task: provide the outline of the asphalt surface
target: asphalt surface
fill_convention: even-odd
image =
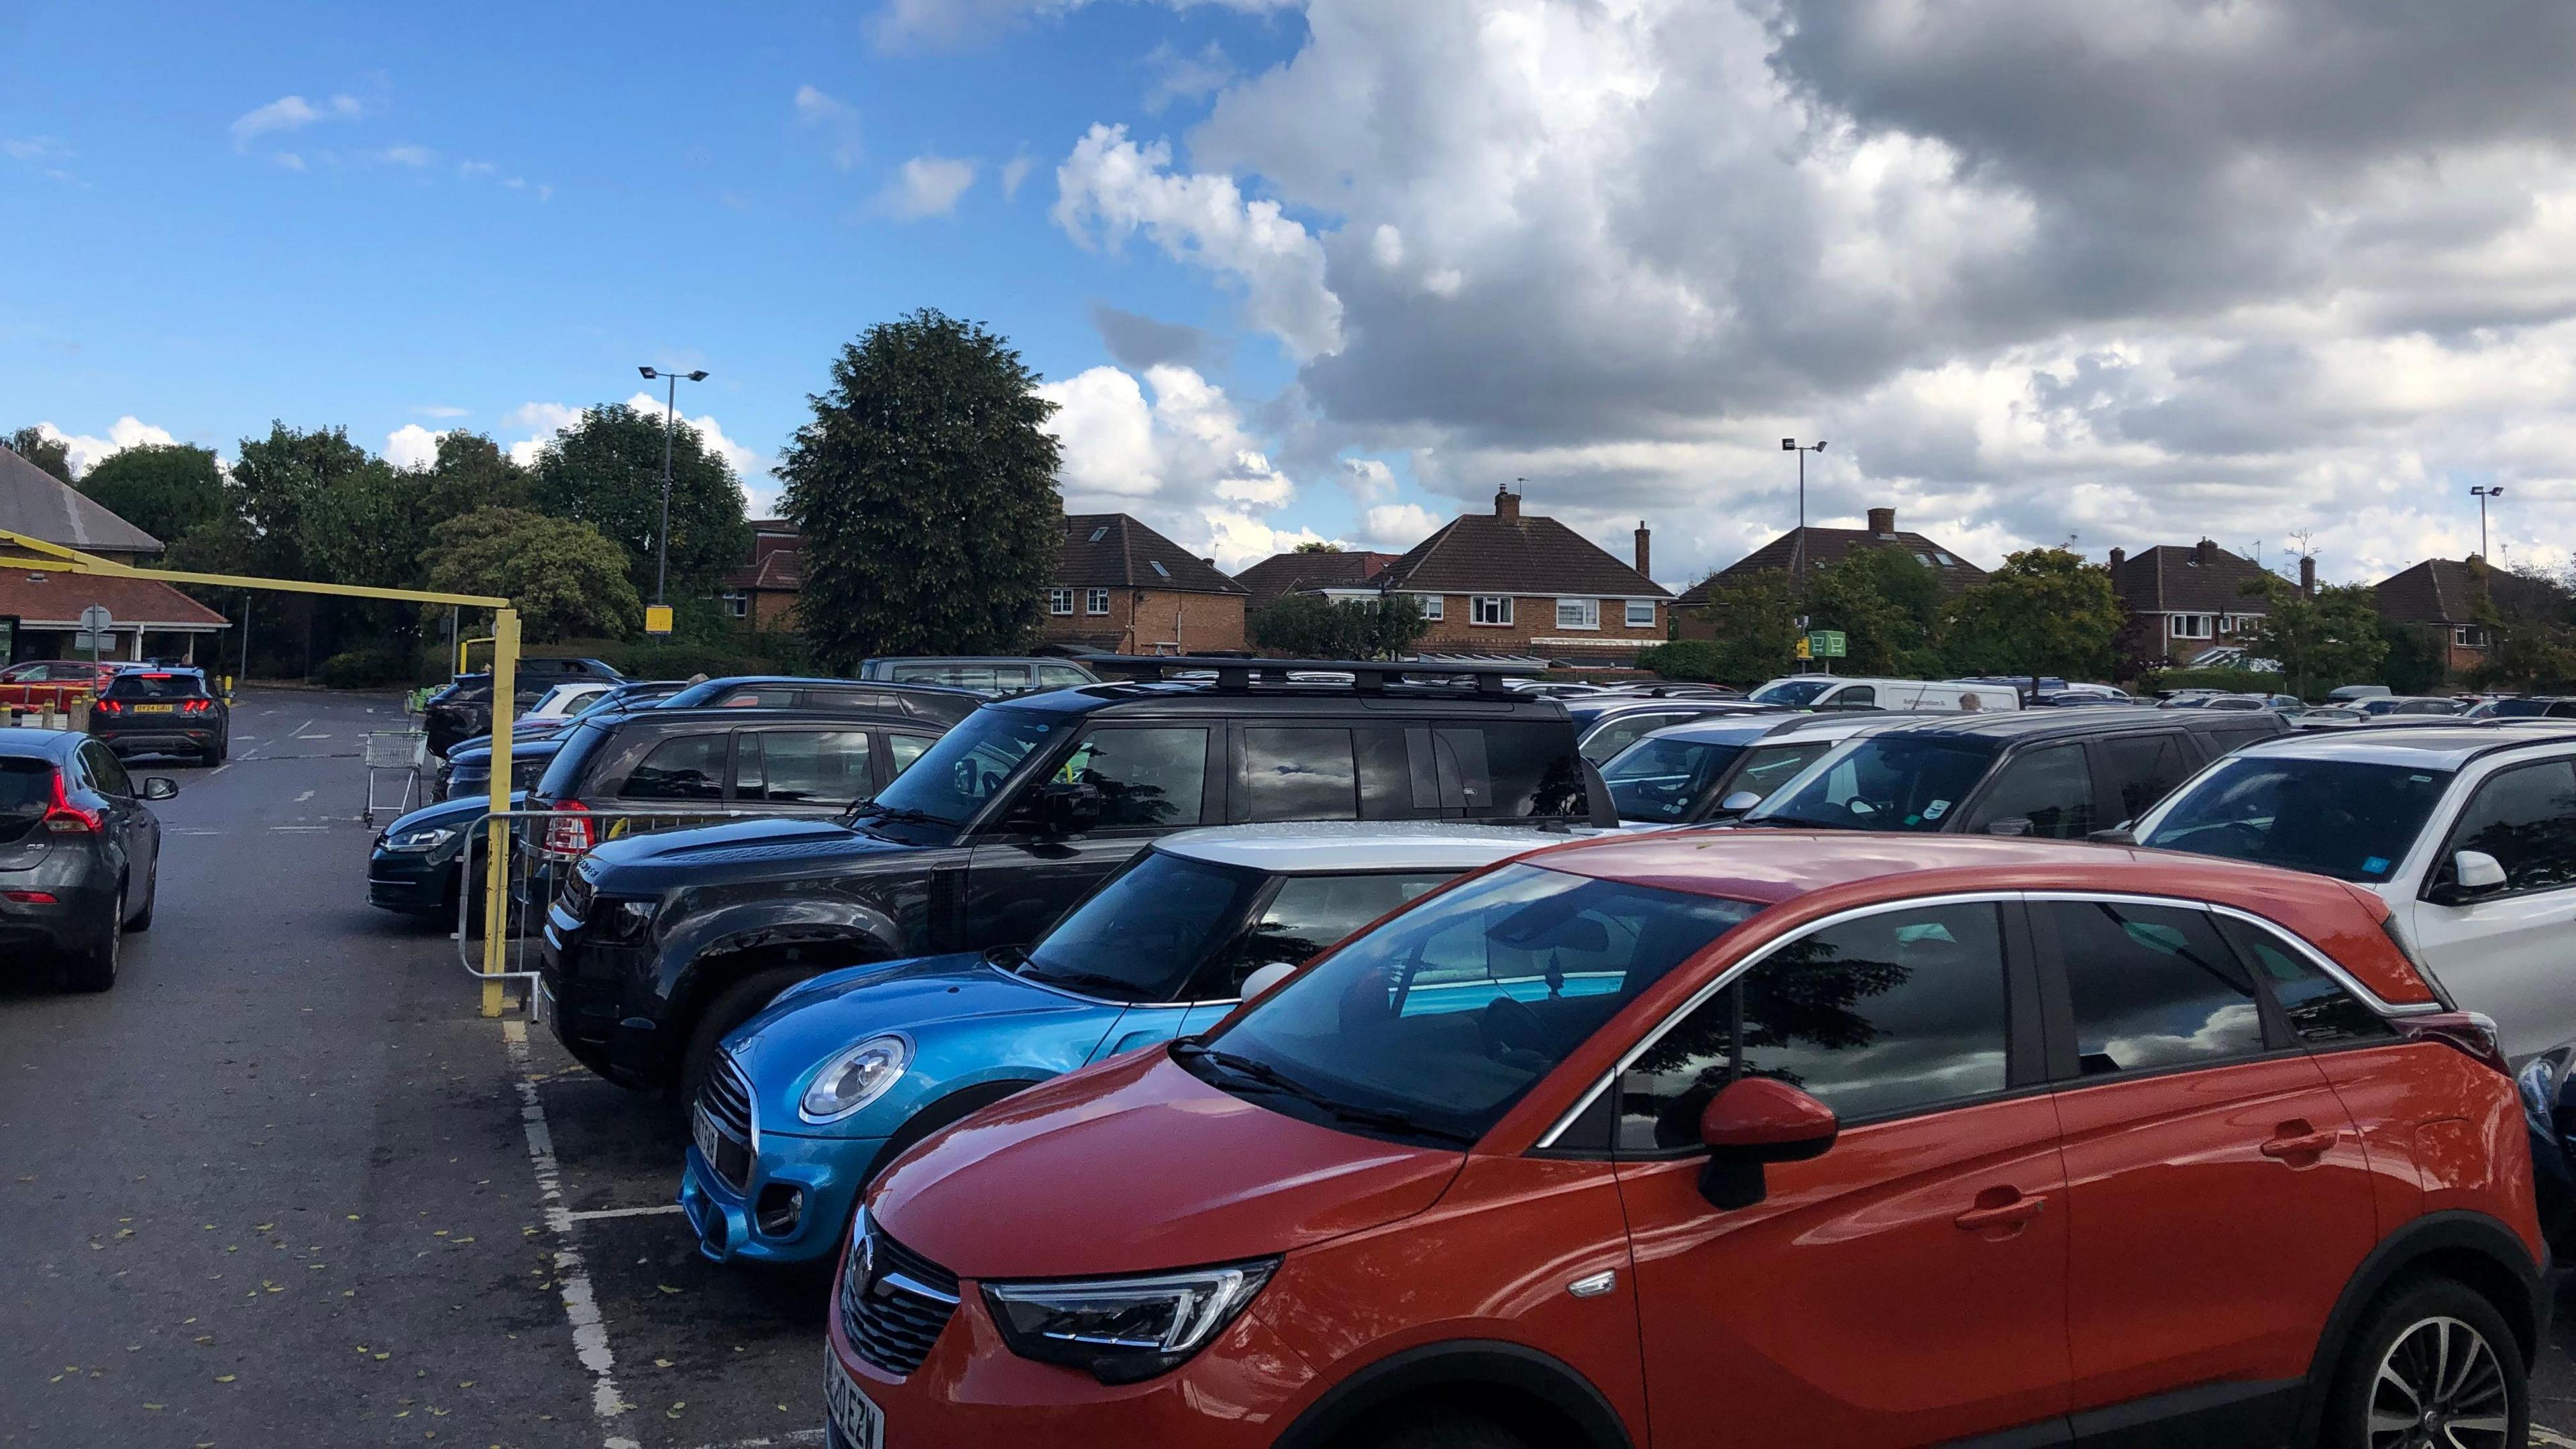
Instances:
[[[0,1446],[584,1446],[601,1449],[818,1444],[825,1280],[707,1265],[672,1205],[683,1141],[674,1108],[590,1077],[517,1012],[489,1021],[443,927],[410,923],[365,906],[364,732],[403,723],[391,697],[247,692],[236,711],[233,762],[217,770],[143,761],[183,787],[160,811],[166,833],[156,926],[128,940],[119,986],[104,996],[61,995],[0,960]],[[2566,1294],[2532,1394],[2539,1425],[2576,1426],[2576,1293]],[[2534,1443],[2576,1447],[2576,1434],[2536,1428]]]

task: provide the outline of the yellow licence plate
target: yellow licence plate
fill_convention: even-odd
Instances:
[[[136,713],[175,713],[177,706],[170,704],[141,704],[133,707]]]

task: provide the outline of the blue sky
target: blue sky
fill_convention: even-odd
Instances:
[[[681,407],[716,430],[757,487],[838,346],[870,323],[925,304],[987,322],[1017,342],[1060,404],[1068,507],[1126,511],[1233,568],[1306,537],[1401,549],[1505,482],[1618,553],[1641,518],[1655,528],[1658,579],[1685,584],[1795,519],[1788,435],[1832,442],[1810,467],[1810,518],[1851,526],[1878,504],[1979,563],[2071,537],[2090,556],[2207,536],[2279,568],[2302,533],[2328,579],[2361,579],[2478,547],[2471,483],[2503,483],[2496,550],[2511,562],[2565,566],[2576,522],[2576,6],[2475,6],[2426,31],[2401,7],[2258,0],[2217,25],[2203,0],[2133,0],[2114,11],[2029,0],[1359,0],[873,0],[772,6],[190,6],[0,0],[0,170],[14,223],[0,236],[0,426],[48,424],[89,455],[167,434],[224,448],[280,417],[407,455],[456,425],[523,445],[578,406],[635,397],[637,363],[708,367]]]

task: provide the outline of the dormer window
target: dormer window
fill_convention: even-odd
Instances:
[[[1107,531],[1106,525],[1095,528],[1089,536],[1088,542],[1096,544],[1103,540]]]

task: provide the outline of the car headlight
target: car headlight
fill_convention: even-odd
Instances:
[[[809,1123],[822,1124],[848,1117],[880,1097],[903,1074],[911,1055],[911,1045],[900,1036],[882,1035],[865,1040],[831,1057],[814,1076],[800,1103],[800,1115]]]
[[[1281,1260],[1275,1258],[1144,1277],[1029,1283],[989,1283],[982,1287],[991,1315],[1008,1346],[1022,1357],[1084,1369],[1107,1384],[1132,1383],[1164,1373],[1187,1360],[1237,1317],[1273,1274]]]
[[[454,828],[435,827],[410,831],[388,837],[385,843],[386,850],[405,852],[427,852],[436,850],[455,838],[459,832]]]
[[[648,933],[658,903],[651,900],[615,900],[605,912],[595,912],[599,917],[593,932],[600,941],[613,943],[634,941]]]

